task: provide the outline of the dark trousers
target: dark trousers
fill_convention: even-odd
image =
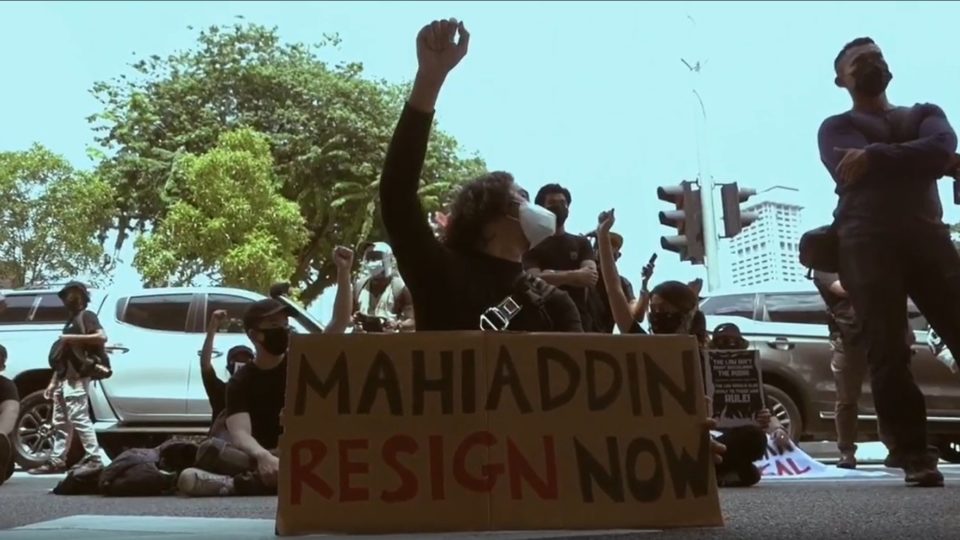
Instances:
[[[907,323],[905,307],[908,295],[954,354],[960,353],[960,258],[945,228],[906,229],[897,231],[874,232],[843,225],[839,227],[840,280],[847,291],[862,325],[862,331],[857,339],[865,348],[871,376],[872,389],[877,415],[885,420],[896,455],[911,458],[927,453],[926,407],[924,398],[909,370],[910,349],[903,337],[903,329]]]
[[[236,496],[277,495],[277,486],[267,486],[258,475],[256,462],[247,456],[242,450],[221,439],[211,438],[201,443],[197,451],[195,467],[209,472],[233,477]],[[275,449],[272,453],[277,454]]]

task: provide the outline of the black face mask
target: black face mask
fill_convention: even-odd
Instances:
[[[563,225],[568,217],[569,209],[565,206],[561,206],[557,205],[548,207],[546,208],[556,215],[557,219],[557,225],[558,227]]]
[[[862,95],[870,97],[877,97],[883,93],[892,79],[892,75],[888,68],[884,65],[879,63],[870,63],[858,66],[854,74],[855,84],[855,90]]]
[[[287,351],[289,344],[289,330],[285,328],[260,329],[264,336],[261,345],[271,354],[277,356],[283,355]]]
[[[651,331],[655,334],[672,334],[681,333],[685,330],[681,328],[683,321],[683,314],[676,312],[651,312],[648,317],[650,324]]]

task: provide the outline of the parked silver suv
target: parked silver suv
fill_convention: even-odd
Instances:
[[[830,366],[831,354],[826,306],[815,287],[810,283],[785,286],[769,286],[710,294],[701,304],[709,330],[724,322],[736,323],[752,346],[760,351],[761,370],[770,408],[782,421],[790,426],[791,434],[798,440],[835,440],[834,408],[836,387]],[[909,321],[916,334],[911,370],[926,399],[930,441],[939,447],[943,458],[952,462],[960,462],[960,378],[936,357],[928,341],[928,323],[911,303]],[[877,441],[875,410],[870,383],[867,378],[859,405],[860,433]]]
[[[112,457],[127,447],[152,445],[174,434],[204,434],[209,428],[211,411],[202,382],[198,358],[203,341],[206,322],[213,311],[220,309],[228,312],[228,328],[217,337],[213,366],[224,381],[228,377],[223,356],[231,346],[249,343],[242,329],[242,316],[247,307],[265,296],[249,291],[224,288],[156,288],[123,292],[92,290],[89,309],[97,313],[108,337],[107,347],[114,373],[111,378],[93,383],[91,390],[91,412],[102,447]],[[21,396],[21,414],[14,437],[18,464],[27,469],[43,463],[52,448],[51,403],[41,395],[52,376],[47,357],[50,347],[63,328],[68,315],[56,293],[59,288],[5,291],[7,309],[0,313],[0,342],[8,349],[7,376],[15,382]],[[296,313],[291,322],[294,331],[302,333],[322,332],[322,326],[297,304],[281,297]]]

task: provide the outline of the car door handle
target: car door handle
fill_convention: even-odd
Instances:
[[[215,349],[211,351],[211,357],[214,358],[218,358],[224,354],[220,351]],[[197,351],[198,356],[202,357],[203,353],[202,349]]]
[[[117,343],[118,344],[107,345],[105,348],[106,351],[111,352],[116,352],[125,353],[129,352],[129,348],[126,348],[123,344]]]
[[[795,349],[795,344],[791,342],[785,338],[779,337],[773,340],[768,341],[768,345],[772,348],[783,351]]]

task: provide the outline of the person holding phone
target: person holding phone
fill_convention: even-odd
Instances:
[[[598,269],[599,278],[595,287],[591,290],[590,303],[596,331],[602,333],[612,333],[616,325],[610,305],[610,299],[603,276],[602,268]],[[648,306],[649,296],[647,285],[652,274],[657,255],[653,254],[649,262],[643,267],[641,293],[639,299],[635,295],[633,285],[625,276],[619,276],[620,287],[628,303],[628,308],[632,317],[641,322],[644,318],[644,313]],[[619,233],[609,232],[609,239],[613,252],[614,261],[620,260],[624,239]]]

